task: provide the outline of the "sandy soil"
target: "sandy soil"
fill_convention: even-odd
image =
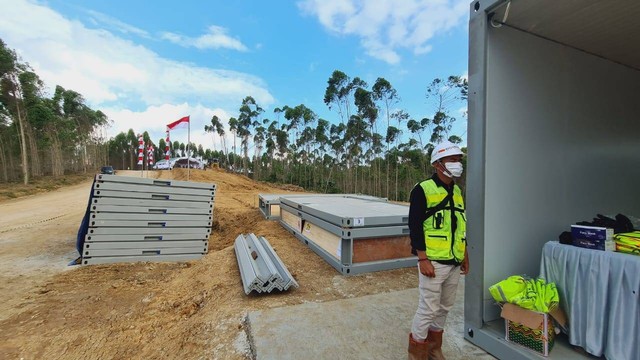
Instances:
[[[209,253],[197,261],[174,263],[139,263],[84,266],[66,266],[76,257],[75,236],[85,210],[91,186],[89,182],[30,197],[0,202],[0,359],[205,359],[246,359],[252,356],[243,323],[248,311],[311,302],[323,302],[415,287],[417,280],[414,269],[403,269],[344,277],[275,222],[264,220],[257,208],[257,193],[283,193],[296,188],[279,188],[220,170],[192,171],[191,181],[212,182],[218,185],[215,202],[213,231],[210,240]],[[238,234],[252,232],[267,238],[301,287],[288,292],[245,296],[232,244]],[[149,177],[186,179],[186,169],[176,169],[170,172],[150,172]]]

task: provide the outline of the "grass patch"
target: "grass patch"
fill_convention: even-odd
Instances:
[[[0,202],[4,200],[13,199],[40,193],[52,191],[62,187],[77,184],[91,179],[96,175],[92,173],[81,174],[66,174],[58,177],[48,176],[31,179],[29,184],[25,185],[21,182],[0,183]]]

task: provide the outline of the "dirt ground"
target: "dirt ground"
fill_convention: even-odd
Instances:
[[[289,187],[279,188],[220,170],[191,170],[191,181],[216,183],[218,187],[215,200],[213,229],[209,244],[209,252],[201,260],[176,263],[135,263],[82,266],[67,266],[76,256],[75,237],[86,208],[92,182],[66,187],[50,192],[13,200],[0,200],[0,359],[249,359],[251,355],[243,321],[249,311],[312,302],[324,302],[410,288],[418,284],[414,268],[371,273],[348,277],[343,276],[274,221],[264,220],[257,207],[258,193],[283,193],[296,189]],[[301,287],[287,292],[245,296],[232,245],[238,234],[252,232],[267,238]],[[186,180],[186,169],[176,169],[165,172],[149,172],[149,177],[170,178]],[[139,173],[121,171],[120,175],[139,176]]]

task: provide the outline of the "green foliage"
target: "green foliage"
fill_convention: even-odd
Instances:
[[[413,184],[433,174],[428,158],[434,143],[444,139],[460,144],[464,139],[450,131],[456,120],[451,109],[466,101],[468,94],[467,80],[454,76],[434,79],[425,89],[429,106],[424,116],[413,117],[398,106],[400,97],[390,82],[378,77],[372,87],[359,77],[352,77],[336,69],[328,79],[323,100],[330,110],[335,111],[340,120],[319,119],[315,112],[304,104],[274,108],[272,119],[264,118],[264,111],[252,96],[246,96],[240,105],[237,116],[228,119],[228,136],[221,119],[214,115],[204,129],[221,148],[207,149],[201,144],[188,144],[193,155],[218,160],[221,167],[263,180],[297,185],[313,191],[332,193],[360,192],[406,201]],[[0,181],[16,181],[25,170],[31,174],[80,171],[84,165],[95,166],[109,164],[117,168],[137,168],[138,137],[132,128],[106,141],[98,136],[109,121],[105,114],[88,107],[82,94],[57,85],[51,98],[44,96],[44,85],[37,75],[0,41]],[[172,157],[186,155],[186,144],[175,141],[170,144]],[[160,138],[154,154],[156,160],[163,159],[166,141]],[[146,144],[154,144],[145,131],[142,136]],[[26,170],[20,167],[21,162],[27,163]]]

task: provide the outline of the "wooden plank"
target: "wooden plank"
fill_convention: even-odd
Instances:
[[[409,252],[411,251],[410,238],[409,236],[398,236],[394,237],[387,237],[363,239],[354,239],[353,244],[353,250],[352,263],[358,263],[383,260],[408,258],[414,256]]]
[[[278,204],[272,204],[274,205],[270,205],[270,216],[275,216],[279,214],[280,214],[280,205]]]
[[[335,235],[320,227],[308,221],[304,221],[302,234],[310,240],[315,244],[325,250],[334,257],[339,260],[341,259],[341,244],[342,240],[339,236]]]
[[[302,219],[295,215],[285,210],[281,209],[280,214],[281,220],[294,229],[298,232],[300,233],[302,228]]]

